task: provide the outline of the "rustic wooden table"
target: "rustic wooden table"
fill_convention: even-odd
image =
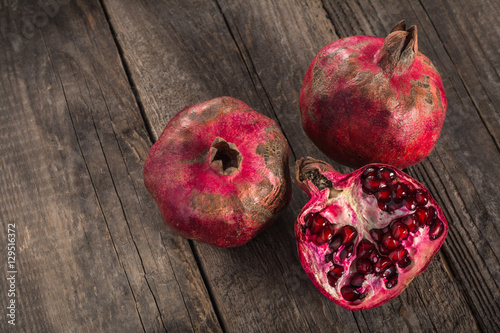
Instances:
[[[500,3],[496,0],[345,1],[327,0],[193,0],[189,1],[59,0],[25,1],[4,0],[0,2],[0,321],[0,332],[431,332],[500,332],[500,203],[499,199],[500,167],[500,26],[498,22]],[[430,57],[442,75],[449,103],[447,118],[437,146],[425,162],[405,170],[427,186],[442,207],[450,223],[449,237],[430,265],[398,298],[374,310],[349,312],[324,298],[307,278],[298,261],[293,233],[294,220],[308,197],[294,184],[292,201],[281,220],[242,248],[220,249],[184,239],[170,232],[143,184],[142,168],[149,149],[171,117],[185,106],[222,95],[237,97],[278,122],[291,147],[290,163],[306,155],[327,159],[305,136],[300,123],[298,100],[303,76],[310,61],[323,46],[339,38],[354,35],[372,35],[384,37],[402,17],[419,28],[419,50]],[[8,257],[15,257],[15,265],[8,267]],[[12,253],[8,254],[8,243],[15,243]],[[344,173],[349,169],[336,165]]]

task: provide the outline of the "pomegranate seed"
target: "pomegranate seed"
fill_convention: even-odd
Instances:
[[[379,247],[380,253],[384,255],[386,255],[390,252],[384,245],[380,244]]]
[[[377,171],[378,169],[373,167],[370,167],[366,168],[362,175],[362,177],[363,179],[368,177],[369,176],[375,176],[377,175]]]
[[[393,287],[397,285],[398,279],[398,275],[399,274],[395,273],[394,274],[388,277],[385,285],[387,289],[392,289]]]
[[[380,276],[384,277],[385,278],[394,274],[395,273],[397,273],[397,269],[395,265],[392,264],[380,272]]]
[[[414,214],[410,214],[402,218],[402,223],[406,225],[407,226],[409,231],[412,232],[416,231],[418,227],[417,224],[417,220]]]
[[[378,208],[383,211],[389,212],[390,209],[388,205],[385,203],[381,201],[378,201]]]
[[[385,180],[380,180],[379,190],[380,189],[382,189],[387,187],[388,186],[387,182],[383,181]]]
[[[360,294],[356,289],[351,286],[345,286],[341,288],[341,293],[344,299],[348,301],[354,301],[359,299],[360,298]]]
[[[370,229],[370,234],[375,243],[381,243],[384,232],[380,229],[372,229],[371,231]]]
[[[415,200],[413,197],[406,197],[404,200],[404,204],[406,208],[412,211],[414,211],[416,209],[416,205]]]
[[[425,206],[428,202],[428,193],[423,190],[419,189],[418,189],[414,191],[414,195],[416,202],[417,206]]]
[[[357,254],[358,258],[362,258],[369,257],[375,248],[375,247],[372,243],[367,240],[363,239],[359,244],[357,248]]]
[[[354,249],[354,244],[352,243],[348,243],[350,244],[345,245],[344,249],[340,252],[339,257],[339,259],[343,261],[343,260],[348,259],[350,258],[352,254]]]
[[[339,278],[343,275],[344,269],[342,266],[338,265],[334,265],[334,268],[327,273],[327,277],[328,281],[331,286],[335,287]]]
[[[325,262],[331,262],[333,259],[333,253],[327,253],[325,256]]]
[[[366,193],[370,193],[372,194],[378,191],[380,187],[381,183],[380,179],[379,181],[375,176],[369,176],[362,180],[362,187],[364,192]]]
[[[333,252],[337,252],[339,248],[342,244],[342,235],[339,233],[333,238],[329,246],[332,251]]]
[[[386,167],[384,167],[380,169],[379,168],[378,177],[388,183],[393,181],[396,177],[394,170],[392,170]]]
[[[443,234],[444,230],[444,225],[442,221],[438,219],[436,219],[431,223],[429,233],[429,237],[431,240],[435,240],[441,236]]]
[[[308,214],[304,217],[305,227],[308,228],[312,225],[311,224],[313,219],[314,214]]]
[[[372,265],[369,259],[361,258],[363,259],[358,259],[356,265],[357,271],[362,274],[368,274],[372,273],[373,269]]]
[[[406,256],[404,257],[398,262],[398,266],[402,268],[408,267],[411,263],[412,261],[410,257]]]
[[[347,226],[342,229],[343,240],[343,244],[345,244],[351,242],[357,234],[357,230],[353,227],[351,226]]]
[[[397,239],[402,240],[406,239],[408,237],[409,231],[407,226],[401,222],[397,221],[399,222],[394,223],[391,229],[392,229],[391,232],[392,236]]]
[[[384,255],[388,255],[391,251],[386,248],[386,247],[381,244],[379,247],[380,249],[380,253],[382,253]]]
[[[397,249],[393,251],[389,254],[389,258],[390,258],[392,262],[397,263],[406,256],[408,255],[408,251],[401,246]]]
[[[328,273],[331,273],[331,275],[337,278],[339,278],[343,275],[344,271],[344,267],[340,265],[334,264],[332,270]]]
[[[389,258],[385,257],[381,257],[379,261],[375,264],[375,271],[377,272],[381,272],[390,265],[392,265],[392,264]]]
[[[397,183],[394,187],[394,201],[397,202],[402,202],[407,196],[409,194],[409,190],[407,185],[403,183]]]
[[[355,287],[356,288],[360,288],[362,285],[365,279],[364,280],[364,275],[360,274],[357,274],[353,276],[350,282],[351,286]]]
[[[339,279],[335,277],[330,274],[330,271],[327,275],[328,282],[332,287],[336,287],[338,280]]]
[[[330,241],[333,236],[333,233],[331,229],[329,228],[323,228],[319,233],[316,239],[315,238],[315,242],[317,245],[321,245],[329,241]]]
[[[373,254],[372,252],[369,256],[369,260],[373,263],[377,263],[379,260],[380,256],[379,252],[375,249],[374,248]]]
[[[399,244],[399,240],[391,235],[392,234],[388,233],[383,236],[382,243],[386,249],[391,250],[396,248]]]
[[[415,216],[419,226],[424,226],[429,216],[429,212],[427,208],[425,207],[419,207],[415,212]]]
[[[375,197],[377,198],[378,202],[386,202],[390,201],[393,192],[392,188],[388,187],[386,187],[375,193]]]
[[[311,221],[310,230],[313,234],[317,234],[326,226],[327,222],[327,221],[324,217],[319,214],[314,214]]]
[[[428,212],[428,218],[426,222],[427,225],[430,225],[434,220],[438,219],[437,212],[435,208],[433,207],[429,207]]]

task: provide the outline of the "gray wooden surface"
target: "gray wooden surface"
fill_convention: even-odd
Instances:
[[[2,0],[0,4],[0,247],[0,332],[437,332],[500,332],[500,213],[500,77],[500,3],[495,0],[346,1],[324,0],[191,0],[187,1],[61,0],[24,1]],[[359,312],[347,311],[324,298],[309,281],[298,261],[293,233],[294,220],[308,197],[294,184],[292,202],[279,221],[242,248],[220,249],[181,238],[168,230],[142,181],[142,167],[148,151],[168,121],[185,106],[223,95],[234,96],[277,121],[290,143],[290,167],[299,158],[307,155],[328,160],[307,138],[301,127],[298,102],[303,76],[314,55],[325,45],[336,39],[354,35],[384,36],[402,18],[419,27],[419,50],[429,57],[441,73],[448,98],[448,112],[443,130],[434,152],[420,164],[405,170],[427,186],[443,209],[451,226],[447,240],[429,267],[398,298],[378,308]],[[15,234],[15,297],[9,297],[8,234]],[[8,323],[10,299],[16,300],[15,326]],[[334,164],[341,172],[350,169]]]

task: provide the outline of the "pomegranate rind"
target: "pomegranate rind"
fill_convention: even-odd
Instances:
[[[265,228],[276,221],[291,199],[291,184],[288,163],[288,144],[276,123],[268,117],[254,110],[242,101],[229,97],[221,97],[190,106],[179,112],[166,126],[160,137],[150,150],[144,166],[144,184],[155,200],[166,223],[175,232],[185,237],[219,247],[230,247],[241,246],[249,241]],[[222,161],[217,165],[211,162],[211,145],[224,142],[239,152],[237,164],[233,169],[222,169]]]
[[[416,49],[416,29],[414,29],[415,37],[415,57],[412,64],[405,72],[396,74],[386,72],[380,62],[380,55],[384,44],[385,38],[365,36],[356,36],[339,39],[324,47],[313,59],[305,75],[300,96],[301,117],[304,131],[317,147],[329,157],[339,163],[356,169],[370,163],[386,163],[402,169],[419,163],[432,151],[443,127],[447,106],[447,101],[441,76],[428,58]],[[395,34],[405,34],[401,30]]]
[[[300,261],[307,275],[319,291],[330,300],[348,310],[365,310],[379,306],[398,296],[414,278],[425,270],[444,242],[448,231],[448,223],[441,209],[429,192],[427,207],[434,207],[438,218],[443,222],[444,230],[440,237],[433,241],[429,240],[429,226],[425,226],[414,235],[402,241],[402,245],[406,242],[418,242],[416,250],[409,254],[413,261],[408,267],[402,268],[398,267],[399,276],[397,285],[390,289],[386,288],[382,279],[373,274],[367,275],[367,282],[362,289],[366,294],[362,300],[351,302],[344,300],[339,290],[348,283],[348,274],[338,280],[336,287],[329,285],[327,273],[337,263],[324,261],[325,255],[329,253],[328,243],[318,246],[311,241],[311,235],[306,227],[304,218],[310,213],[317,213],[331,222],[337,230],[345,225],[352,225],[357,227],[358,233],[355,243],[355,249],[362,239],[370,239],[367,232],[371,228],[384,228],[392,221],[409,214],[409,210],[404,207],[390,213],[378,210],[374,195],[363,193],[361,186],[361,174],[369,167],[381,168],[388,167],[394,170],[397,178],[404,181],[413,188],[424,189],[423,185],[398,169],[384,164],[371,164],[345,175],[337,172],[325,162],[309,158],[298,160],[296,166],[296,178],[298,185],[311,197],[300,213],[295,224],[295,233]],[[344,262],[347,272],[357,259],[353,256]],[[365,231],[358,226],[368,224],[367,220],[373,220]],[[362,198],[363,202],[351,199],[354,197]],[[316,171],[316,176],[310,177]],[[321,176],[326,177],[320,181]],[[348,216],[343,216],[347,212]]]

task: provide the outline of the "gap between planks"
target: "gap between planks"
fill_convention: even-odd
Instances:
[[[134,98],[139,108],[144,125],[152,145],[156,142],[156,140],[151,122],[146,115],[144,105],[137,90],[128,64],[125,58],[123,49],[117,37],[117,34],[111,22],[109,14],[105,4],[104,4],[103,0],[99,0],[99,3],[103,12],[109,29],[117,49],[120,59],[121,64],[124,69],[126,77],[134,95]],[[190,248],[208,294],[211,303],[218,321],[223,333],[227,332],[226,326],[217,303],[214,298],[213,291],[210,285],[205,271],[201,263],[200,256],[192,240],[188,240]],[[163,328],[167,329],[163,324]],[[242,52],[238,49],[240,53]]]

